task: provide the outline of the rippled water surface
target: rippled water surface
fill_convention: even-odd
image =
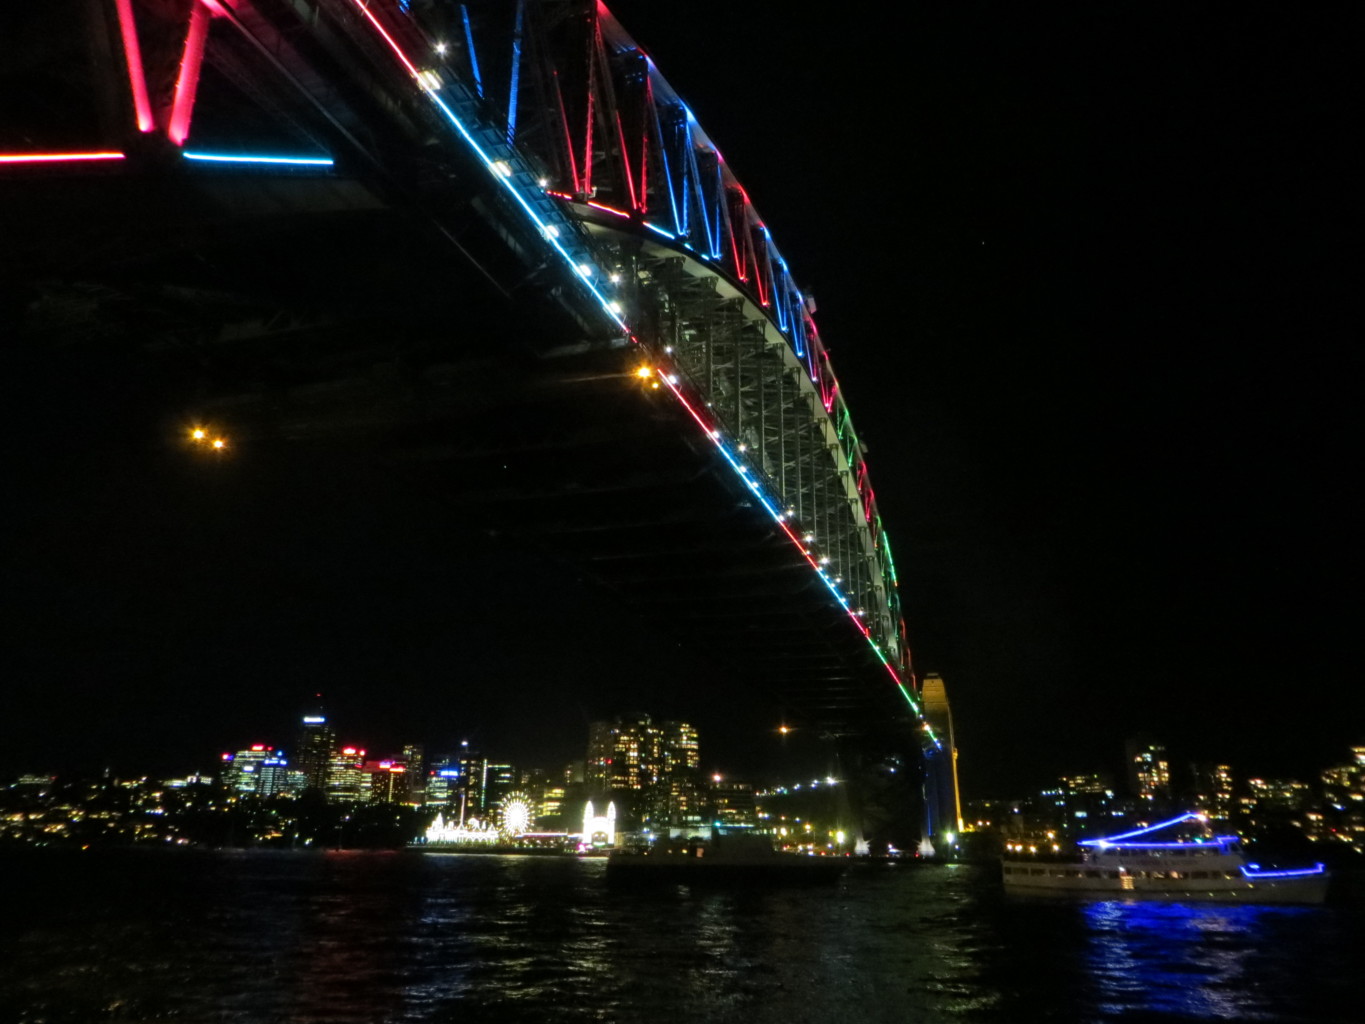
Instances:
[[[834,886],[747,890],[609,886],[600,860],[375,853],[131,851],[10,853],[3,858],[0,1022],[87,1024],[102,1021],[185,1021],[194,1024],[422,1024],[451,1021],[623,1022],[672,1020],[788,1024],[811,1021],[1083,1022],[1217,1020],[1361,1024],[1365,1015],[1365,916],[1356,905],[1307,908],[1125,903],[1012,903],[1002,899],[993,869],[983,867],[857,864]]]

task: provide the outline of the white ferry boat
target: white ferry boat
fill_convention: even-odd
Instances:
[[[1123,898],[1220,901],[1258,903],[1322,903],[1326,895],[1328,875],[1323,865],[1291,870],[1265,870],[1245,858],[1238,837],[1213,834],[1204,815],[1196,812],[1111,837],[1080,841],[1083,850],[1079,861],[1062,863],[1003,859],[1002,878],[1007,893],[1022,895],[1064,895],[1091,898]],[[1197,828],[1200,834],[1162,841],[1157,833],[1176,830]]]

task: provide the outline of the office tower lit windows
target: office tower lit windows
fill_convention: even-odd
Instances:
[[[289,767],[286,760],[271,747],[263,744],[256,744],[249,748],[222,755],[221,780],[225,788],[235,796],[251,795],[268,796],[289,791]]]
[[[324,715],[317,713],[303,716],[297,746],[295,767],[303,773],[306,785],[310,789],[325,791],[330,765],[337,743],[335,731],[328,725]]]
[[[365,768],[365,750],[352,747],[345,747],[330,757],[326,777],[325,793],[328,803],[347,803],[367,801],[370,796],[370,777]]]

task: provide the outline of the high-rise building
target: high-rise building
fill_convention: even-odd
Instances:
[[[457,758],[443,758],[433,763],[427,774],[425,783],[424,802],[426,806],[441,808],[454,806],[458,808],[460,801],[460,785],[461,773]]]
[[[1142,807],[1159,810],[1169,802],[1171,795],[1171,782],[1170,769],[1165,746],[1143,735],[1129,740],[1126,745],[1128,775],[1132,792]]]
[[[270,746],[255,743],[250,748],[222,755],[220,776],[224,786],[233,795],[240,796],[249,795],[268,796],[287,790],[288,776],[288,765],[286,760]]]
[[[641,712],[619,716],[611,722],[600,721],[590,723],[587,762],[587,780],[590,790],[600,796],[612,791],[643,789],[657,781],[660,765],[660,730],[653,725],[650,716]]]
[[[347,746],[338,751],[329,759],[325,787],[326,798],[329,803],[347,803],[367,801],[370,796],[370,777],[365,768],[365,750]]]
[[[329,767],[337,746],[335,731],[328,725],[326,717],[319,712],[303,716],[296,748],[295,767],[304,774],[307,788],[321,791],[326,790]]]
[[[424,801],[423,789],[427,773],[427,767],[424,754],[424,747],[420,744],[407,744],[402,747],[402,762],[406,769],[408,784],[408,800],[415,805],[421,805]]]
[[[700,777],[699,736],[691,724],[679,721],[654,722],[646,713],[634,713],[590,724],[585,779],[589,793],[597,799],[632,791],[637,794],[629,801],[637,817],[659,827],[701,820],[706,793]]]
[[[509,764],[494,763],[484,759],[482,766],[482,777],[478,790],[478,807],[485,816],[501,804],[504,798],[517,789],[518,779],[516,768]]]
[[[1234,809],[1234,780],[1231,766],[1225,764],[1197,763],[1191,766],[1192,794],[1194,806],[1207,814],[1211,820],[1226,822],[1231,819]]]
[[[660,762],[656,781],[646,809],[650,822],[658,826],[685,826],[700,822],[704,817],[706,797],[700,769],[698,730],[687,722],[665,721],[660,726]]]
[[[369,777],[369,799],[373,802],[404,804],[410,802],[410,787],[409,782],[411,775],[402,761],[388,760],[376,761],[365,761],[364,770]]]

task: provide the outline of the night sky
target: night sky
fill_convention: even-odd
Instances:
[[[1187,7],[1127,4],[1045,13],[1010,5],[869,5],[866,15],[772,4],[617,2],[611,8],[690,103],[763,214],[799,282],[816,297],[818,322],[863,439],[897,559],[917,672],[943,674],[952,703],[966,795],[1006,795],[1070,772],[1119,769],[1125,737],[1144,730],[1167,744],[1176,761],[1227,759],[1248,772],[1311,777],[1365,737],[1357,658],[1359,358],[1360,87],[1347,42],[1356,27],[1329,9],[1188,11]],[[439,479],[418,479],[353,452],[261,451],[209,466],[184,459],[176,409],[155,407],[117,365],[25,365],[6,390],[4,457],[14,526],[6,530],[0,770],[86,766],[208,768],[218,751],[261,739],[285,743],[310,693],[321,690],[345,737],[378,748],[418,738],[439,750],[468,737],[492,754],[549,764],[581,754],[587,719],[633,708],[699,719],[707,765],[725,768],[766,749],[744,733],[767,725],[769,708],[732,708],[713,725],[688,702],[713,669],[684,651],[658,664],[658,637],[566,573],[451,530]]]

